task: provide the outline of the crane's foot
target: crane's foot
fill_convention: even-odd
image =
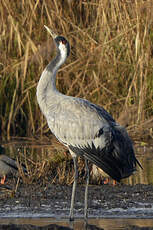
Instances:
[[[106,178],[103,183],[106,184],[110,184],[110,179],[108,178]],[[113,186],[114,186],[118,185],[117,184],[116,180],[113,180],[113,184],[112,182]]]
[[[74,221],[74,214],[73,209],[70,209],[69,218],[70,223],[71,222]]]
[[[86,224],[88,220],[88,216],[86,212],[84,215],[84,220]]]
[[[106,178],[103,183],[105,184],[109,184],[109,180],[110,182],[109,178]]]
[[[1,180],[1,184],[4,184],[5,182],[6,176],[4,176]]]
[[[69,219],[70,222],[74,221],[74,217],[70,216]]]

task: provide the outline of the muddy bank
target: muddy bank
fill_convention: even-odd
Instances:
[[[45,217],[66,218],[68,217],[70,204],[72,186],[48,184],[45,185],[41,184],[35,184],[27,185],[20,183],[18,187],[16,192],[12,189],[15,184],[9,184],[9,180],[5,186],[0,185],[0,217]],[[133,186],[127,185],[119,185],[114,186],[108,185],[92,186],[94,185],[89,186],[88,206],[89,208],[89,217],[118,217],[147,218],[153,216],[153,185],[137,185]],[[75,207],[75,217],[83,217],[84,197],[84,185],[78,185],[77,189]]]
[[[31,229],[40,230],[72,230],[73,228],[67,226],[67,227],[57,225],[53,224],[41,227],[37,226],[29,225],[12,225],[12,224],[8,226],[4,225],[0,225],[0,229],[3,230],[22,230],[20,229],[27,230],[33,230]],[[146,227],[132,226],[128,226],[123,229],[125,230],[153,230],[153,227]],[[104,228],[100,228],[94,225],[89,225],[89,224],[85,226],[82,230],[84,229],[85,230],[104,230]]]

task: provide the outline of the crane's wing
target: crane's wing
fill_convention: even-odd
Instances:
[[[110,114],[106,112],[103,108],[97,107],[86,100],[80,99],[78,98],[64,97],[64,99],[50,106],[46,114],[45,115],[49,126],[51,130],[59,140],[67,145],[69,144],[78,145],[85,145],[89,140],[89,142],[97,136],[100,135],[100,129],[105,128],[107,129],[110,125],[110,123],[115,123],[114,119],[112,118]]]
[[[125,129],[116,123],[115,121],[107,111],[100,107],[93,104],[86,100],[77,98],[70,98],[64,97],[60,102],[51,106],[46,115],[49,127],[56,137],[72,151],[77,154],[86,158],[96,165],[102,169],[114,179],[118,181],[122,178],[127,177],[132,174],[135,170],[137,161],[135,157],[132,144],[130,139]]]

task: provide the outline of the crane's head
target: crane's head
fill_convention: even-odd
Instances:
[[[57,35],[50,29],[46,26],[44,24],[44,26],[51,35],[55,43],[58,50],[60,50],[61,53],[66,52],[67,58],[69,55],[70,51],[70,47],[69,43],[63,36],[59,36]]]

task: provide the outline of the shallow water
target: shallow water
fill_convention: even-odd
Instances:
[[[6,154],[12,157],[12,158],[16,158],[19,154],[23,156],[24,157],[29,158],[29,157],[34,161],[41,161],[50,157],[56,156],[57,153],[65,153],[66,149],[60,144],[55,140],[53,140],[51,144],[43,144],[39,145],[38,143],[18,142],[13,143],[9,143],[5,145],[6,149]],[[128,178],[123,181],[125,184],[133,185],[138,184],[153,184],[153,145],[149,145],[151,146],[137,146],[135,147],[135,151],[137,158],[140,162],[143,168],[143,170],[142,171],[140,167],[137,168],[137,172],[132,176]]]
[[[85,230],[83,229],[90,230],[103,230],[101,229],[108,230],[126,230],[124,229],[131,230],[137,230],[144,229],[145,226],[145,230],[150,229],[148,230],[153,229],[153,219],[104,219],[101,218],[97,219],[90,219],[89,218],[88,223],[87,227],[82,219],[78,219],[73,222],[74,223],[69,223],[69,221],[64,219],[60,220],[48,218],[34,219],[36,218],[30,219],[32,218],[22,218],[14,219],[10,218],[6,218],[4,219],[0,219],[0,228],[2,224],[3,225],[7,225],[14,224],[17,226],[24,225],[28,227],[28,225],[31,225],[31,228],[26,228],[29,229],[34,229],[39,226],[43,227],[44,230],[46,225],[51,227],[47,229],[56,230],[62,230],[64,226],[65,227],[67,227],[63,229]],[[21,229],[23,228],[22,226]]]
[[[107,204],[105,209],[101,207],[101,204],[105,202],[103,200],[93,200],[89,208],[89,225],[87,229],[107,229],[111,230],[124,229],[141,229],[141,227],[153,227],[153,197],[144,201],[142,193],[140,192],[141,197],[142,195],[142,202],[135,200],[135,196],[139,195],[139,189],[133,192],[133,199],[129,206],[125,208],[119,206],[111,208]],[[0,207],[0,224],[30,224],[39,226],[43,226],[47,225],[52,224],[60,226],[67,226],[69,230],[69,223],[67,219],[69,212],[69,208],[70,204],[66,201],[56,201],[53,206],[49,203],[47,204],[42,202],[39,210],[34,208],[33,210],[23,205],[17,200],[15,201],[17,202],[12,205],[6,203],[3,207]],[[5,145],[6,149],[6,154],[15,159],[19,153],[23,157],[29,157],[33,160],[41,161],[46,155],[51,154],[55,151],[55,155],[58,151],[64,151],[61,146],[57,144],[53,145],[45,145],[31,144],[25,143],[18,142]],[[153,147],[146,147],[138,146],[136,149],[136,154],[143,167],[143,171],[139,168],[135,175],[125,180],[124,183],[128,185],[132,185],[141,184],[142,186],[140,190],[144,190],[143,185],[153,184]],[[76,202],[75,217],[77,218],[74,223],[73,229],[84,229],[84,222],[82,218],[83,216],[83,202]],[[90,191],[92,192],[92,186],[89,187]],[[59,227],[54,229],[60,229]],[[149,195],[152,196],[151,192]]]

